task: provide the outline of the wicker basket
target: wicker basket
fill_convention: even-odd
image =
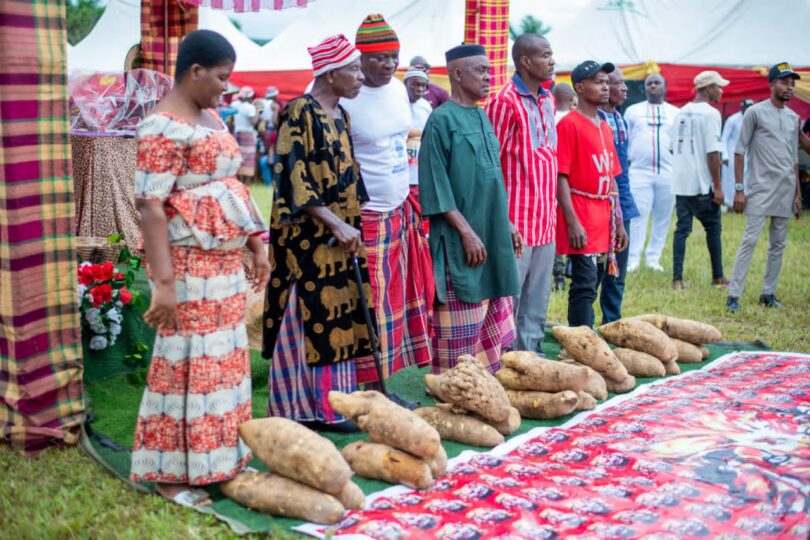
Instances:
[[[121,248],[121,244],[112,244],[108,243],[106,238],[102,237],[76,237],[76,246],[77,256],[80,262],[88,261],[94,264],[98,264],[107,261],[117,263]]]

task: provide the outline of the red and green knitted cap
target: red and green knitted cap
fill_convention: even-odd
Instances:
[[[400,44],[397,35],[381,14],[371,14],[366,17],[357,31],[355,47],[363,53],[374,52],[391,51],[400,49]]]

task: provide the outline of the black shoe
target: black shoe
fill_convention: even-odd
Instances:
[[[726,304],[726,308],[729,313],[739,313],[740,309],[739,299],[736,297],[728,296]]]
[[[556,276],[554,279],[554,283],[553,290],[557,291],[561,291],[565,290],[566,286],[565,278],[562,276]]]
[[[772,294],[768,295],[761,295],[758,302],[766,307],[775,308],[782,308],[785,306]]]
[[[338,433],[356,433],[360,431],[359,427],[351,420],[348,419],[341,422],[333,423],[327,423],[319,420],[305,421],[298,421],[298,423],[314,431],[318,432],[322,431]]]

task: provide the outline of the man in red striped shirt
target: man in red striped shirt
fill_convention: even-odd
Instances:
[[[516,70],[512,78],[487,104],[486,110],[501,145],[500,156],[506,190],[508,195],[510,220],[524,238],[525,248],[518,264],[521,289],[515,300],[517,337],[513,347],[518,350],[539,351],[544,335],[544,327],[551,288],[553,263],[555,252],[557,169],[555,114],[556,110],[554,99],[541,85],[554,77],[553,53],[548,40],[536,34],[528,33],[520,36],[513,45],[512,54]]]

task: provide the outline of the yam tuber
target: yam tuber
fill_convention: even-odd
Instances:
[[[665,370],[667,375],[677,375],[681,373],[680,367],[676,361],[675,361],[664,364]]]
[[[337,497],[346,509],[361,510],[364,508],[365,502],[365,495],[359,486],[350,480],[344,487],[340,494]]]
[[[498,422],[506,420],[509,414],[509,401],[506,396],[504,389],[498,381],[476,358],[469,355],[459,357],[457,365],[443,374],[436,376],[429,374],[425,375],[426,384],[432,395],[445,402],[460,406],[481,416],[491,421]]]
[[[671,337],[694,344],[716,343],[722,339],[722,334],[716,327],[697,321],[666,316],[665,332]]]
[[[629,375],[626,379],[618,383],[608,379],[605,379],[607,390],[612,393],[626,393],[634,389],[636,385],[636,381],[635,376]]]
[[[599,373],[593,369],[572,359],[566,359],[561,362],[586,368],[589,374],[584,391],[592,395],[596,400],[605,400],[608,396],[608,392],[606,387],[605,378]]]
[[[338,522],[345,512],[344,506],[334,497],[303,484],[277,474],[249,471],[238,474],[234,479],[220,483],[221,492],[241,505],[269,514],[299,519],[322,524],[332,524]]]
[[[395,484],[401,483],[407,486],[418,489],[427,489],[432,485],[433,479],[429,465],[423,460],[384,444],[370,443],[363,441],[357,441],[345,447],[342,451],[344,457],[356,474],[366,478],[378,479]]]
[[[504,437],[496,428],[483,421],[471,416],[455,414],[443,408],[437,407],[425,407],[413,411],[425,420],[437,430],[443,440],[449,440],[472,446],[487,447],[491,448],[504,442]]]
[[[550,393],[534,391],[525,391],[507,390],[507,396],[512,404],[520,413],[522,417],[540,419],[551,419],[566,415],[574,411],[579,401],[578,393],[571,391],[565,391],[557,393]]]
[[[665,315],[657,314],[645,314],[630,318],[642,320],[651,324],[660,330],[666,331],[666,324],[667,318]]]
[[[700,363],[703,359],[703,355],[701,349],[697,346],[682,340],[674,338],[671,339],[675,345],[678,352],[677,362],[684,363]]]
[[[553,335],[577,362],[587,365],[606,377],[616,381],[623,381],[628,374],[625,368],[618,360],[606,342],[593,332],[591,328],[584,326],[574,328],[561,326],[554,326],[552,330]]]
[[[425,461],[429,466],[433,479],[437,478],[445,472],[447,468],[448,457],[444,449],[441,445],[434,456],[425,459]]]
[[[710,352],[708,348],[703,345],[699,345],[698,347],[701,352],[702,360],[706,359],[710,356]]]
[[[625,348],[615,348],[614,353],[627,370],[629,374],[638,377],[662,377],[666,375],[666,371],[663,364],[658,358],[643,352]]]
[[[499,377],[497,372],[496,376],[503,386],[507,388],[521,390],[534,390],[554,393],[566,390],[579,391],[583,389],[587,378],[587,372],[583,369],[540,357],[538,354],[526,351],[511,351],[503,355],[500,360],[507,371]]]
[[[590,394],[581,390],[578,394],[578,402],[576,406],[576,410],[590,410],[595,408],[597,404],[596,399]]]
[[[677,350],[668,335],[651,324],[639,319],[622,319],[599,327],[598,331],[608,342],[618,347],[623,347],[647,353],[666,363],[673,361],[677,358]]]
[[[355,392],[348,394],[332,391],[328,395],[329,402],[336,412],[354,420],[360,429],[366,432],[372,441],[389,445],[419,457],[429,457],[434,455],[440,446],[440,438],[438,432],[426,422],[411,411],[392,402],[381,393],[374,391]]]
[[[238,431],[245,443],[271,471],[292,479],[329,494],[337,495],[351,478],[351,470],[333,443],[315,432],[289,419],[278,417],[272,417],[251,420],[240,425]]]

